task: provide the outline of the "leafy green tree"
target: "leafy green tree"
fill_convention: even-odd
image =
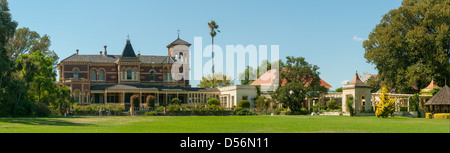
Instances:
[[[282,81],[279,81],[279,85],[277,89],[272,94],[272,98],[277,101],[285,104],[294,112],[300,112],[304,101],[307,96],[312,95],[321,94],[327,91],[327,89],[320,85],[320,79],[318,69],[320,68],[316,65],[312,65],[305,61],[305,58],[301,57],[295,57],[289,56],[284,66],[287,70],[280,73],[280,80],[285,80],[288,82],[283,86],[281,86]]]
[[[44,92],[51,93],[55,87],[56,77],[56,73],[53,66],[54,59],[46,55],[39,51],[37,51],[30,54],[24,54],[20,55],[16,62],[16,66],[15,68],[20,77],[24,79],[29,88],[28,92],[28,96],[33,100],[40,104],[41,98]],[[45,101],[45,104],[49,105],[49,101]],[[51,98],[46,96],[45,98],[49,99]]]
[[[213,88],[227,86],[233,85],[234,83],[232,80],[232,78],[227,76],[220,73],[215,75],[214,80],[211,75],[207,75],[206,77],[202,77],[202,79],[198,85],[198,87],[203,88]],[[219,79],[220,78],[222,79]]]
[[[367,84],[371,86],[371,92],[374,93],[380,90],[381,86],[381,80],[372,76],[366,81]]]
[[[17,29],[14,35],[9,41],[9,42],[6,47],[8,51],[8,53],[12,59],[17,59],[21,54],[30,53],[37,52],[35,51],[40,51],[54,59],[54,61],[57,61],[59,58],[54,51],[50,51],[49,48],[51,44],[50,38],[47,34],[41,37],[40,34],[35,31],[31,31],[28,27],[24,27],[24,28]],[[54,65],[56,65],[56,62],[55,63]]]
[[[375,65],[383,85],[390,89],[394,89],[397,93],[415,93],[427,86],[433,76],[437,80],[438,84],[443,84],[446,78],[450,80],[450,4],[450,0],[404,0],[399,8],[388,12],[370,34],[368,40],[364,41],[363,46],[365,49],[365,57],[367,62]]]

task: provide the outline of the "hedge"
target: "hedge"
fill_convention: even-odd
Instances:
[[[99,115],[99,111],[101,107],[103,110],[102,112],[105,117],[107,114],[107,110],[108,108],[111,112],[111,115],[114,116],[118,116],[122,114],[125,110],[125,109],[123,106],[119,105],[97,105],[93,104],[93,105],[80,106],[76,104],[73,105],[75,115],[88,116],[95,116]]]
[[[219,106],[215,105],[210,106],[206,107],[200,106],[188,106],[172,105],[168,105],[166,108],[166,113],[169,115],[179,116],[199,115],[225,115],[229,114],[225,109]]]
[[[450,119],[450,113],[436,113],[438,114],[434,114],[434,119]]]

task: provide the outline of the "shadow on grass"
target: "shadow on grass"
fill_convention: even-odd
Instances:
[[[15,123],[29,125],[41,125],[60,126],[88,126],[93,124],[81,123],[77,123],[71,122],[67,120],[64,118],[59,117],[56,117],[52,118],[0,118],[0,122]]]

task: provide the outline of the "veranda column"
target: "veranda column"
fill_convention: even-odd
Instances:
[[[142,104],[142,91],[140,91],[139,102],[140,103],[139,106]]]
[[[107,91],[105,91],[104,94],[104,101],[105,105],[109,104],[107,102]]]

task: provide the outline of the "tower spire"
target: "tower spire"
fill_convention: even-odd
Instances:
[[[179,28],[177,34],[178,38],[180,38],[180,31]]]

